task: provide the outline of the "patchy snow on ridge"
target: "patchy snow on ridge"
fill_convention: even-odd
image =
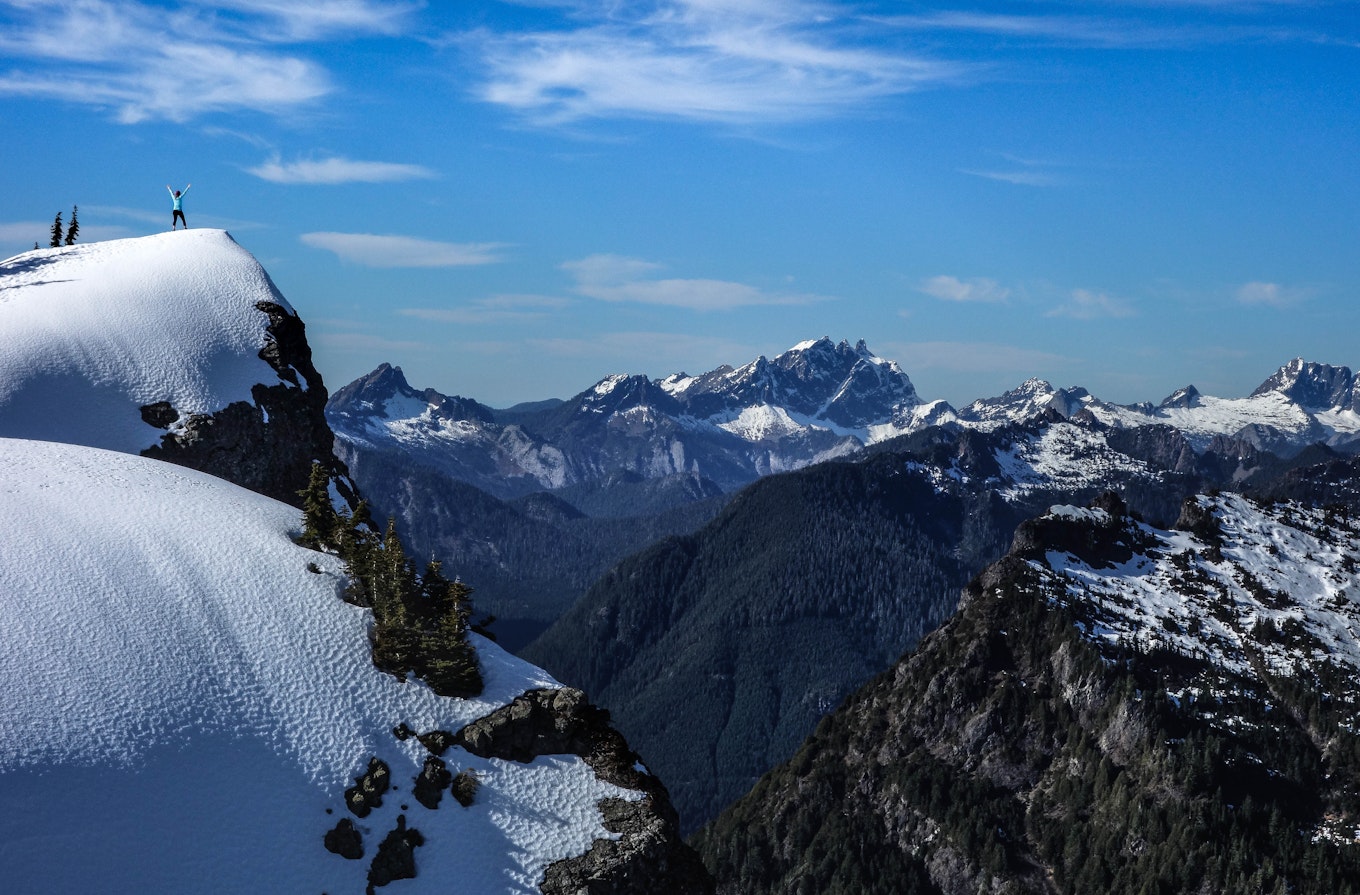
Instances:
[[[1087,634],[1097,641],[1124,647],[1167,649],[1243,678],[1257,679],[1262,668],[1274,675],[1309,679],[1322,663],[1344,669],[1347,675],[1360,674],[1360,582],[1353,571],[1360,565],[1360,520],[1296,504],[1259,505],[1239,495],[1195,498],[1217,521],[1222,537],[1216,548],[1197,535],[1136,525],[1151,543],[1123,563],[1096,568],[1071,555],[1050,551],[1045,559],[1058,584],[1061,602],[1082,606]],[[1354,723],[1360,721],[1360,705],[1353,690],[1348,696]],[[1193,700],[1208,694],[1193,691],[1172,695]]]
[[[211,413],[239,400],[252,403],[251,386],[282,381],[258,353],[266,345],[268,318],[255,304],[266,300],[294,313],[258,262],[223,230],[200,229],[27,252],[0,262],[0,436],[60,441],[135,453],[157,443],[163,432],[142,420],[139,407],[166,400],[182,414]]]
[[[487,691],[475,700],[440,698],[419,681],[402,682],[374,668],[368,652],[368,613],[339,599],[344,580],[338,559],[296,546],[299,511],[208,475],[132,455],[48,442],[0,438],[0,514],[7,520],[0,561],[0,847],[6,893],[285,892],[362,893],[369,859],[401,813],[426,839],[415,853],[418,877],[398,884],[401,892],[534,893],[548,863],[585,852],[596,838],[609,838],[597,806],[601,798],[640,795],[599,781],[590,767],[574,756],[544,756],[527,765],[480,759],[454,747],[443,755],[451,771],[470,769],[482,781],[475,803],[465,810],[447,795],[438,809],[428,810],[408,795],[426,754],[415,740],[396,741],[393,727],[455,730],[530,689],[559,686],[549,675],[477,637]],[[371,815],[355,822],[364,837],[365,861],[348,861],[323,849],[323,834],[347,814],[341,793],[373,755],[389,763],[395,787]]]
[[[1092,483],[1118,476],[1128,479],[1154,479],[1155,475],[1146,464],[1110,448],[1102,435],[1076,425],[1057,424],[1046,427],[1038,436],[1018,439],[1005,452],[998,452],[996,458],[1004,476],[1011,484],[1000,492],[1007,499],[1015,499],[1035,489],[1059,488],[1066,490],[1077,490]]]

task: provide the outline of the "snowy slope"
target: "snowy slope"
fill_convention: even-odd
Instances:
[[[212,413],[237,400],[252,403],[251,388],[255,383],[278,384],[279,376],[258,354],[266,341],[268,318],[255,304],[266,300],[294,313],[257,261],[224,231],[202,229],[27,252],[0,263],[0,436],[60,441],[135,453],[157,443],[163,432],[142,420],[139,407],[167,400],[181,413]]]
[[[472,768],[483,786],[468,810],[446,797],[438,810],[427,810],[408,796],[426,752],[414,740],[396,741],[393,727],[455,730],[533,688],[558,686],[544,673],[478,638],[487,691],[476,700],[439,699],[421,683],[404,683],[377,671],[369,659],[366,612],[341,601],[342,571],[334,558],[297,547],[289,537],[300,530],[299,511],[204,474],[125,454],[48,442],[0,439],[0,515],[7,521],[0,551],[0,860],[8,894],[64,892],[362,892],[369,858],[401,813],[426,839],[416,851],[417,879],[393,883],[392,892],[533,893],[548,863],[585,851],[596,837],[607,837],[596,802],[606,796],[639,797],[597,780],[593,770],[576,757],[542,757],[527,765],[475,758],[454,747],[443,756],[451,771]],[[322,837],[346,812],[341,794],[375,754],[391,765],[395,791],[357,827],[364,833],[365,861],[348,861],[323,849]]]
[[[1360,673],[1360,584],[1353,571],[1360,565],[1360,521],[1339,513],[1288,503],[1259,505],[1237,494],[1195,498],[1205,532],[1166,531],[1131,522],[1135,551],[1116,561],[1092,562],[1067,552],[1050,550],[1042,563],[1033,563],[1057,585],[1057,601],[1080,608],[1085,632],[1095,641],[1112,647],[1167,650],[1193,660],[1207,670],[1202,680],[1217,683],[1225,673],[1239,680],[1254,681],[1266,692],[1266,675],[1316,682],[1327,665],[1351,681]],[[1210,721],[1230,728],[1237,722],[1221,702],[1226,694],[1212,684],[1188,686],[1173,696],[1195,703]],[[1113,523],[1106,511],[1055,506],[1047,517],[1106,527]],[[1349,687],[1335,695],[1345,701],[1351,733],[1360,732],[1360,697]]]

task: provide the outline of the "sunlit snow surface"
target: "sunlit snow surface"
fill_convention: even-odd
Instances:
[[[182,414],[214,412],[237,400],[253,403],[251,387],[257,383],[278,384],[279,376],[258,354],[266,342],[268,318],[255,304],[266,300],[293,312],[257,261],[224,231],[204,229],[30,251],[0,263],[0,437],[35,438],[136,452],[157,443],[163,432],[141,420],[140,406],[166,400]]]
[[[392,892],[534,892],[548,863],[586,851],[594,839],[606,837],[596,803],[603,797],[639,797],[602,782],[576,757],[542,757],[529,766],[475,758],[455,748],[443,755],[451,771],[472,767],[483,781],[475,805],[465,810],[448,795],[434,812],[410,799],[411,782],[426,754],[415,741],[397,742],[390,730],[403,721],[416,730],[455,730],[532,688],[558,686],[547,674],[478,638],[487,693],[475,700],[440,699],[419,682],[403,683],[374,669],[367,650],[367,612],[340,601],[341,569],[334,558],[295,546],[299,511],[201,473],[124,454],[54,443],[0,439],[0,647],[0,860],[7,894],[63,892],[362,892],[367,863],[400,812],[427,840],[416,852],[418,879],[393,883]],[[364,833],[366,860],[350,862],[323,850],[322,834],[346,815],[341,793],[374,754],[389,762],[397,789],[359,827]]]

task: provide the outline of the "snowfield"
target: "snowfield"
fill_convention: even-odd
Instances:
[[[408,795],[426,752],[415,740],[396,741],[392,727],[456,730],[530,689],[559,686],[548,674],[477,638],[487,692],[471,701],[437,697],[421,682],[401,682],[371,666],[365,611],[342,602],[343,574],[336,558],[295,546],[300,511],[204,474],[123,453],[49,442],[0,438],[0,514],[7,522],[0,548],[0,856],[7,893],[363,892],[369,859],[401,813],[427,840],[415,853],[418,877],[385,892],[534,893],[548,863],[584,852],[605,832],[597,805],[601,798],[641,796],[599,781],[591,768],[575,756],[539,758],[530,765],[476,758],[455,747],[443,755],[451,772],[472,768],[483,785],[467,810],[447,795],[437,810],[426,809]],[[323,834],[347,815],[342,792],[376,754],[391,766],[395,790],[358,827],[364,835],[365,860],[348,861],[323,849]]]
[[[142,421],[139,407],[165,400],[182,413],[212,413],[238,400],[253,404],[252,385],[281,383],[277,373],[257,354],[266,343],[268,318],[255,304],[266,300],[294,313],[258,262],[224,231],[204,229],[30,251],[0,263],[0,437],[32,438],[86,445],[133,453],[156,444],[164,432]]]

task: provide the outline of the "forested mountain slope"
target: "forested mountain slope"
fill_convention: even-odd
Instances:
[[[1360,707],[1352,682],[1360,671],[1360,597],[1354,572],[1360,559],[1360,524],[1347,512],[1290,504],[1256,505],[1240,496],[1189,499],[1175,531],[1155,529],[1129,518],[1118,498],[1103,498],[1094,510],[1062,505],[1018,530],[1011,552],[972,582],[960,613],[821,723],[800,750],[696,838],[725,893],[1044,893],[1355,892],[1360,890]]]

